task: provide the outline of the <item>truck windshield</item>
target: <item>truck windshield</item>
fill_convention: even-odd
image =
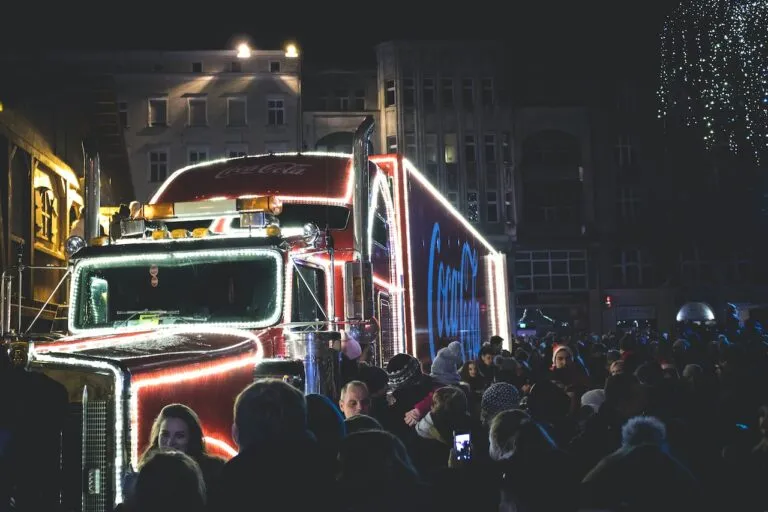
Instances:
[[[255,328],[275,324],[281,312],[283,279],[281,254],[273,250],[263,249],[235,249],[231,250],[197,251],[94,258],[80,262],[75,270],[74,289],[75,314],[73,327],[77,330],[97,328],[114,328],[138,326],[160,326],[184,324],[213,324]]]

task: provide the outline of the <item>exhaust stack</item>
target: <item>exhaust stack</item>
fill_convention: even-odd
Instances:
[[[373,316],[373,288],[367,229],[369,213],[370,183],[369,163],[370,149],[370,141],[374,126],[374,120],[373,116],[367,116],[357,129],[353,139],[353,168],[355,189],[353,198],[354,224],[354,248],[360,255],[361,271],[360,288],[362,307],[360,311],[361,319],[366,320]]]
[[[85,190],[85,197],[84,230],[86,243],[92,239],[100,236],[100,224],[99,220],[100,214],[100,158],[98,154],[92,155],[85,152],[85,168],[84,172]]]

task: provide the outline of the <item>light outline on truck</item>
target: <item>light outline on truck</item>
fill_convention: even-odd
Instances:
[[[392,310],[398,312],[392,316],[394,340],[398,352],[406,352],[406,346],[404,338],[405,332],[402,319],[404,315],[403,310],[403,288],[396,283],[404,283],[404,270],[402,248],[402,234],[400,229],[390,229],[389,231],[394,258],[390,258],[390,276],[394,276],[395,283],[390,282],[386,286],[389,296],[392,301]],[[369,213],[367,234],[368,254],[372,254],[374,222],[379,199],[381,195],[386,210],[391,222],[395,225],[397,217],[394,204],[394,199],[390,194],[385,175],[381,170],[377,170],[370,190],[371,198]],[[375,284],[377,275],[373,277]]]
[[[75,326],[75,320],[80,303],[78,296],[80,285],[80,275],[83,270],[105,262],[116,263],[139,260],[157,262],[170,260],[181,256],[189,258],[196,258],[203,259],[226,255],[251,256],[268,256],[274,258],[276,263],[277,294],[275,304],[275,310],[271,316],[264,320],[253,322],[241,322],[189,323],[161,324],[153,325],[153,329],[165,329],[192,326],[199,326],[244,329],[256,329],[275,325],[281,317],[284,300],[283,293],[283,259],[281,253],[274,249],[262,248],[239,248],[235,249],[225,249],[177,251],[131,255],[120,255],[100,256],[79,260],[75,265],[69,299],[74,308],[68,319],[68,327],[71,334],[86,334],[95,336],[120,332],[146,331],[146,326],[130,326],[87,328],[79,328]]]
[[[397,170],[402,162],[403,172],[394,172],[396,199],[401,193],[400,182],[401,176],[405,181],[402,185],[402,193],[405,199],[397,203],[404,205],[404,212],[399,212],[406,220],[405,239],[409,259],[413,257],[411,237],[408,178],[413,177],[467,230],[481,243],[488,249],[494,263],[489,269],[495,269],[494,274],[498,273],[498,277],[506,279],[506,273],[505,254],[495,248],[440,193],[418,169],[410,160],[403,156],[381,155],[370,158],[373,163],[385,162],[390,164]],[[496,333],[504,339],[506,349],[510,345],[509,335],[510,331],[508,311],[503,307],[499,308],[497,304],[505,304],[507,299],[504,295],[505,286],[493,286],[491,290],[492,326],[496,328]],[[417,338],[417,328],[415,318],[415,310],[414,295],[410,292],[409,297],[411,332],[412,344]],[[413,271],[409,262],[408,277],[407,275],[409,289],[413,291]],[[415,352],[415,347],[411,347],[411,352]]]
[[[199,329],[189,328],[162,334],[187,333],[232,335],[246,338],[240,343],[217,350],[184,352],[188,354],[204,353],[211,356],[221,352],[229,352],[248,344],[254,344],[256,349],[255,354],[246,353],[228,358],[224,361],[211,364],[196,362],[195,366],[202,365],[202,367],[190,370],[186,367],[158,376],[143,377],[140,373],[130,384],[129,394],[130,414],[130,441],[131,465],[137,472],[139,459],[138,440],[138,431],[140,423],[138,397],[140,392],[143,388],[157,386],[166,386],[185,381],[203,379],[249,366],[257,366],[263,358],[264,353],[261,341],[254,333],[246,330],[230,328],[209,329],[203,328]],[[225,444],[231,450],[235,449],[219,438],[212,438],[218,443]]]
[[[279,199],[285,203],[325,204],[332,205],[350,206],[354,189],[354,174],[352,166],[352,155],[343,153],[304,152],[300,153],[296,152],[280,153],[251,155],[244,157],[226,158],[204,162],[183,167],[173,172],[160,186],[148,203],[153,204],[158,202],[159,198],[171,183],[182,174],[190,170],[228,162],[240,159],[249,158],[277,157],[296,156],[315,156],[330,157],[349,160],[347,171],[348,175],[346,187],[344,195],[340,197],[320,196],[287,196],[276,194]]]
[[[56,365],[82,367],[86,367],[98,370],[107,370],[111,372],[115,379],[114,416],[114,453],[115,457],[114,474],[114,487],[115,493],[112,506],[122,503],[123,493],[122,482],[124,465],[123,454],[124,446],[123,429],[126,424],[124,414],[126,391],[124,373],[118,364],[112,361],[80,358],[73,357],[69,354],[55,353],[47,354],[37,353],[33,344],[30,352],[31,360],[37,362],[46,362]]]

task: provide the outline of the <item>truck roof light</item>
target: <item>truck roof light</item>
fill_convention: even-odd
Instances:
[[[101,237],[96,237],[91,239],[89,245],[96,246],[105,246],[109,244],[109,237],[107,236],[99,236]]]
[[[279,226],[275,224],[271,224],[266,226],[265,231],[267,237],[279,237],[281,234],[281,230]]]
[[[152,239],[155,240],[160,240],[164,239],[169,238],[169,233],[167,229],[163,229],[161,228],[159,229],[155,229],[152,233]]]
[[[192,237],[195,238],[201,238],[209,236],[211,233],[209,229],[205,227],[197,227],[199,228],[195,228],[192,232]]]
[[[277,196],[258,196],[254,197],[237,198],[236,209],[241,212],[266,212],[275,215],[279,215],[282,211],[282,202]]]
[[[189,238],[192,234],[187,230],[183,228],[177,228],[179,229],[175,229],[170,232],[171,236],[171,238],[175,239],[184,238]]]
[[[174,217],[174,203],[156,203],[154,204],[148,204],[143,206],[143,218],[149,220],[165,218]]]

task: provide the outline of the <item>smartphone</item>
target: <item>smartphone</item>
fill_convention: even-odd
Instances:
[[[454,432],[454,445],[457,461],[467,461],[471,460],[471,434],[467,432],[465,433],[460,433]]]

